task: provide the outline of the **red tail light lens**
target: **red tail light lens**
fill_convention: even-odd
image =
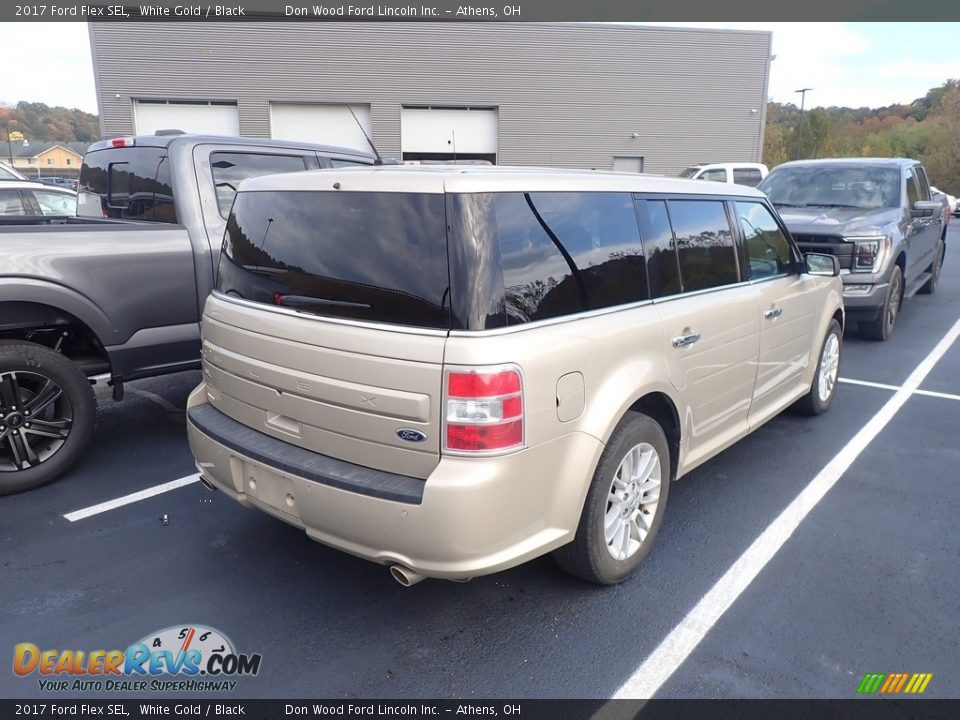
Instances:
[[[498,369],[489,371],[477,370],[450,370],[447,375],[445,418],[446,450],[468,453],[473,452],[484,453],[514,449],[524,446],[524,413],[521,375],[517,369]]]

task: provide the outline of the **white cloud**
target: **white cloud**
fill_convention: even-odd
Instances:
[[[40,23],[0,23],[0,45],[3,49],[4,65],[3,81],[0,85],[0,102],[14,104],[19,101],[42,102],[52,106],[76,107],[91,113],[98,113],[88,32],[86,23],[60,22]]]

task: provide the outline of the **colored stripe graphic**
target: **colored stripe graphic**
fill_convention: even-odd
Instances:
[[[872,694],[876,693],[885,694],[922,694],[934,676],[930,673],[894,673],[890,674],[866,673],[857,688],[857,694]]]
[[[858,693],[872,694],[878,691],[881,683],[886,676],[885,674],[867,673],[864,677],[860,685],[857,690]]]

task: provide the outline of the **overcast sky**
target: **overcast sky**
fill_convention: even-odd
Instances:
[[[838,105],[875,107],[912,101],[949,79],[960,79],[960,23],[668,23],[683,26],[741,28],[773,31],[773,52],[769,96],[779,102],[798,102],[799,96],[793,91],[807,86],[814,89],[807,94],[806,107]],[[86,23],[44,23],[0,23],[0,47],[4,48],[6,70],[0,83],[0,102],[13,104],[24,99],[97,112],[89,39]]]

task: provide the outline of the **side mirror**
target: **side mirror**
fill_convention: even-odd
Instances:
[[[822,276],[836,277],[840,275],[840,266],[838,258],[834,255],[815,253],[806,253],[804,256],[806,273],[811,275]]]
[[[926,201],[915,201],[911,209],[911,216],[914,218],[933,217],[941,211],[942,207],[942,203],[934,200]]]

